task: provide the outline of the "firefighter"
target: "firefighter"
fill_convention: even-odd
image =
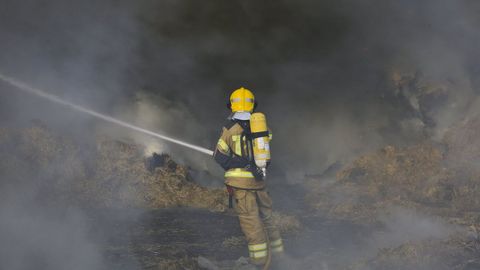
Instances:
[[[241,88],[236,90],[231,94],[228,106],[232,112],[227,123],[223,128],[221,136],[217,144],[214,154],[215,161],[225,170],[225,183],[230,199],[230,208],[232,204],[232,196],[235,200],[234,210],[238,216],[241,228],[248,242],[250,261],[256,265],[265,265],[270,252],[274,254],[283,252],[283,243],[279,232],[273,223],[272,216],[272,201],[266,189],[265,179],[265,168],[258,167],[254,160],[252,148],[252,142],[255,138],[250,131],[250,120],[257,104],[253,94],[249,89]],[[267,133],[267,139],[271,139],[271,133]],[[265,134],[258,135],[263,137]]]

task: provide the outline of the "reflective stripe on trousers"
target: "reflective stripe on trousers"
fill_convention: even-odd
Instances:
[[[253,174],[250,172],[243,169],[238,168],[229,170],[225,173],[225,177],[231,177],[248,178],[254,178]]]
[[[254,259],[261,259],[266,257],[268,253],[267,247],[267,243],[262,243],[260,244],[248,245],[249,253],[250,257]]]
[[[270,247],[271,251],[276,253],[284,251],[283,242],[281,238],[270,242]]]

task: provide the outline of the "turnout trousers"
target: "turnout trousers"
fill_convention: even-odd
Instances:
[[[272,215],[272,201],[266,190],[250,190],[234,188],[235,207],[234,207],[239,219],[240,225],[248,243],[249,254],[251,262],[258,265],[265,264],[268,254],[268,243],[270,246],[270,251],[273,253],[278,253],[283,252],[283,245],[280,233],[273,222]]]

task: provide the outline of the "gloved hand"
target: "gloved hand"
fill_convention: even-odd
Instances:
[[[247,166],[250,162],[249,160],[245,158],[235,154],[232,154],[228,162],[227,168],[241,168]]]
[[[257,166],[253,163],[250,163],[244,168],[251,172],[257,181],[261,181],[264,180],[265,176],[263,170]]]

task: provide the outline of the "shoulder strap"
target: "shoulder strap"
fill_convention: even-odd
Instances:
[[[262,132],[250,133],[250,137],[251,139],[255,139],[261,137],[268,137],[269,135],[269,131],[266,131]]]
[[[244,129],[241,135],[241,141],[242,155],[251,161],[253,161],[253,150],[251,134],[250,125],[250,121],[246,120],[248,121],[239,121],[240,126]]]
[[[227,122],[224,126],[227,130],[231,129],[236,123],[234,120],[231,120]]]

